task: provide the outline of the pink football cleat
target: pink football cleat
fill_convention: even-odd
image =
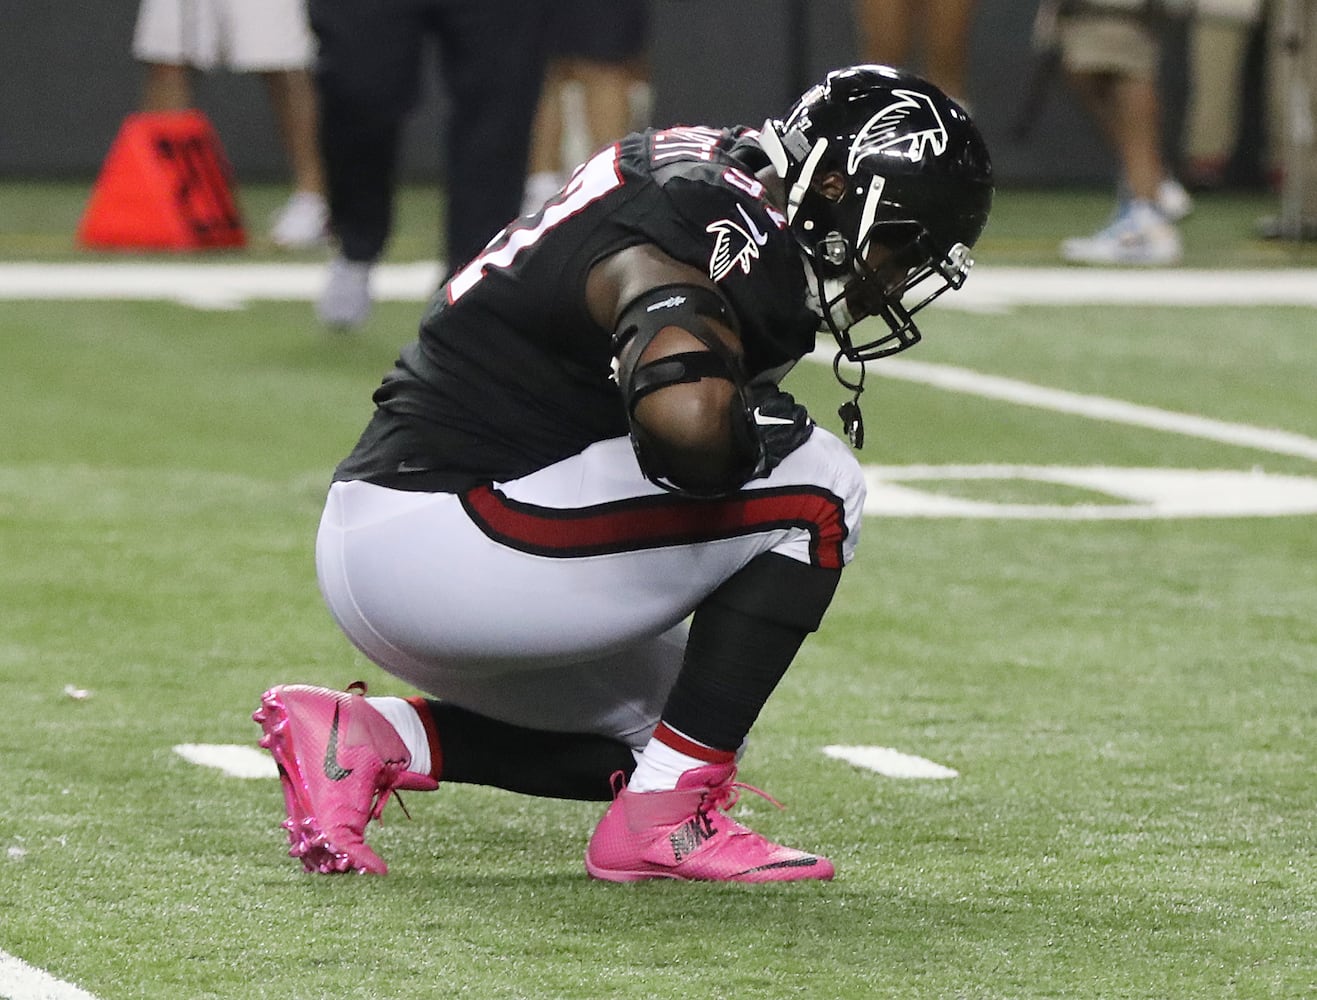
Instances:
[[[363,698],[364,686],[356,694],[303,685],[285,685],[268,689],[252,718],[264,729],[259,745],[270,750],[278,767],[288,819],[281,825],[289,832],[290,856],[300,858],[307,871],[386,873],[387,865],[364,841],[364,829],[369,821],[379,817],[390,794],[396,789],[435,790],[439,784],[431,777],[406,770],[411,758],[395,728]]]
[[[608,881],[625,882],[656,878],[717,881],[757,882],[832,879],[835,867],[825,858],[776,844],[732,820],[723,812],[735,803],[739,787],[764,794],[746,785],[734,783],[735,764],[709,765],[684,773],[673,791],[636,793],[622,788],[600,821],[587,848],[584,865],[591,876]]]

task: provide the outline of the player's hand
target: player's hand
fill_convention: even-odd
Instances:
[[[815,425],[804,406],[796,402],[791,394],[772,385],[752,386],[750,414],[760,441],[760,456],[753,478],[761,478],[768,475],[776,466],[810,437]]]

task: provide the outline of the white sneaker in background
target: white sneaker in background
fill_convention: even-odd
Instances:
[[[306,191],[298,191],[293,193],[275,217],[271,230],[271,240],[279,247],[285,249],[306,249],[323,245],[327,241],[329,213],[327,203],[322,194]]]
[[[1192,213],[1194,206],[1193,199],[1181,183],[1174,178],[1168,176],[1162,180],[1157,190],[1156,207],[1171,222],[1179,222]]]
[[[1121,206],[1116,217],[1108,226],[1091,236],[1068,239],[1061,244],[1060,252],[1063,259],[1071,263],[1094,264],[1117,264],[1147,266],[1165,266],[1178,264],[1184,255],[1178,229],[1151,203],[1144,201],[1130,201]]]
[[[1179,222],[1191,214],[1194,208],[1193,198],[1181,183],[1168,174],[1159,184],[1156,192],[1155,203],[1158,210],[1171,222]],[[1117,186],[1118,215],[1124,205],[1134,199],[1127,183],[1123,178]]]
[[[325,325],[339,329],[352,329],[364,325],[370,316],[372,305],[370,286],[371,263],[350,261],[336,254],[330,261],[327,269],[326,282],[316,304],[316,315]]]

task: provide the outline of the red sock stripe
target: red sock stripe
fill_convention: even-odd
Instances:
[[[487,536],[509,547],[539,555],[567,558],[698,543],[793,527],[809,532],[811,561],[824,568],[839,569],[843,567],[843,543],[847,534],[843,503],[835,494],[817,487],[801,486],[745,491],[717,500],[694,500],[667,495],[634,498],[581,508],[547,508],[510,499],[488,484],[468,490],[461,498],[468,516]]]
[[[735,762],[735,751],[721,751],[693,741],[660,721],[653,734],[654,738],[671,749],[707,763],[722,764]]]
[[[421,720],[426,732],[431,758],[431,767],[429,776],[437,780],[441,780],[443,757],[442,749],[433,716],[428,703],[423,697],[414,697],[405,699],[416,711]]]

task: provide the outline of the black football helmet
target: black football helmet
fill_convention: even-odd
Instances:
[[[910,73],[884,66],[862,65],[834,71],[798,99],[783,119],[766,121],[758,140],[786,187],[788,222],[805,255],[813,308],[839,345],[841,358],[860,363],[903,351],[921,338],[913,316],[947,290],[961,287],[973,262],[968,253],[986,225],[993,195],[992,170],[985,142],[965,111],[934,85]],[[886,329],[874,338],[855,343],[850,329],[866,314],[883,319]]]

